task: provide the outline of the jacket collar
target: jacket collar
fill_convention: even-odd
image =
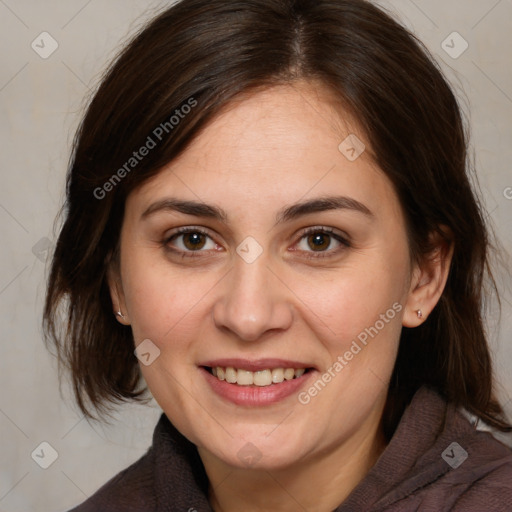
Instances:
[[[368,510],[373,507],[383,508],[412,494],[417,490],[431,483],[450,470],[450,466],[440,455],[456,439],[463,445],[468,442],[472,427],[466,419],[433,390],[422,387],[416,393],[404,412],[392,438],[373,467],[335,512],[349,512],[355,510]],[[163,413],[154,432],[151,450],[154,464],[154,495],[158,497],[157,510],[166,511],[176,510],[204,512],[212,512],[208,500],[208,480],[196,447],[181,434]]]

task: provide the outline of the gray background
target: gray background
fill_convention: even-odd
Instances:
[[[65,173],[71,139],[82,113],[86,95],[95,86],[105,66],[125,39],[167,2],[134,0],[0,0],[0,46],[3,55],[0,71],[0,126],[1,154],[0,223],[1,228],[0,267],[1,354],[0,365],[0,512],[63,511],[84,500],[109,478],[138,458],[147,448],[160,411],[154,402],[148,407],[125,405],[111,425],[88,424],[72,405],[68,387],[64,385],[60,396],[55,362],[43,347],[40,325],[46,274],[45,251],[56,237],[52,225],[63,200]],[[498,236],[508,253],[512,253],[512,157],[512,68],[510,64],[511,45],[512,0],[392,0],[379,2],[398,14],[405,25],[412,29],[437,57],[469,114],[475,159],[485,204]],[[500,274],[504,302],[501,323],[496,313],[488,315],[488,326],[500,384],[498,392],[512,415],[512,318],[510,278]],[[45,30],[58,42],[58,50],[43,60],[30,45]],[[48,469],[42,469],[30,455],[44,441],[50,443],[59,456]],[[470,44],[463,54],[454,59],[440,45],[455,30]],[[452,53],[462,48],[460,39],[447,39]]]

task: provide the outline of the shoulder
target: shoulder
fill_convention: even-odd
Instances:
[[[446,469],[419,494],[423,497],[422,506],[432,506],[437,510],[456,512],[479,512],[486,510],[497,512],[510,512],[512,508],[512,449],[496,438],[496,432],[486,426],[478,427],[465,411],[447,404],[444,428],[430,450],[430,454],[439,457],[439,463]]]
[[[373,504],[372,510],[400,512],[411,510],[445,512],[510,512],[512,508],[512,449],[498,440],[488,431],[482,430],[472,423],[460,408],[448,402],[435,391],[424,388],[417,392],[410,405],[405,411],[392,439],[380,458],[365,479],[354,493],[353,497],[341,511],[352,510],[351,505],[366,502]]]
[[[152,451],[150,449],[146,454],[134,463],[116,475],[107,482],[94,494],[81,504],[74,508],[68,512],[97,512],[100,510],[107,510],[110,512],[149,512],[154,510],[155,504],[152,498],[154,496],[153,489],[154,485],[153,478],[153,474]]]
[[[496,439],[488,432],[473,430],[463,439],[467,445],[464,449],[461,445],[454,445],[455,455],[460,461],[460,466],[456,463],[445,476],[444,483],[452,489],[452,493],[457,496],[453,503],[453,511],[468,512],[486,510],[509,512],[512,508],[512,449]],[[453,450],[443,456],[452,455]]]
[[[130,466],[116,475],[99,489],[95,494],[69,512],[155,512],[159,510],[188,510],[190,502],[194,504],[196,510],[210,510],[207,497],[208,481],[196,447],[179,432],[162,413],[153,433],[153,443],[147,453]]]

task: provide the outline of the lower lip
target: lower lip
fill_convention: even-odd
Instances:
[[[312,369],[300,377],[267,386],[257,386],[253,385],[247,386],[242,386],[222,381],[217,378],[204,368],[200,368],[206,380],[214,392],[223,398],[237,405],[248,406],[262,406],[276,403],[298,392],[301,387],[304,386],[314,372]]]

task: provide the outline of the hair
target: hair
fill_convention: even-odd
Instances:
[[[111,410],[114,404],[131,399],[144,400],[144,388],[130,328],[119,324],[113,314],[107,279],[108,268],[116,264],[126,196],[177,157],[217,114],[238,96],[274,86],[302,81],[319,82],[334,95],[358,124],[371,146],[372,158],[392,182],[403,209],[412,261],[421,262],[433,249],[432,234],[454,244],[452,264],[443,294],[424,324],[414,329],[403,328],[382,421],[386,436],[390,438],[404,410],[419,387],[425,385],[437,391],[449,402],[462,407],[501,431],[512,430],[494,393],[491,359],[483,323],[484,285],[488,277],[493,286],[490,292],[499,296],[489,264],[489,234],[478,199],[471,186],[467,131],[456,98],[433,57],[417,38],[381,9],[366,0],[183,0],[158,15],[129,42],[105,73],[76,133],[67,175],[64,222],[57,241],[49,277],[43,322],[47,346],[55,348],[62,368],[70,370],[77,405],[90,419]],[[155,144],[145,157],[133,161],[133,152],[148,143],[150,137]]]

